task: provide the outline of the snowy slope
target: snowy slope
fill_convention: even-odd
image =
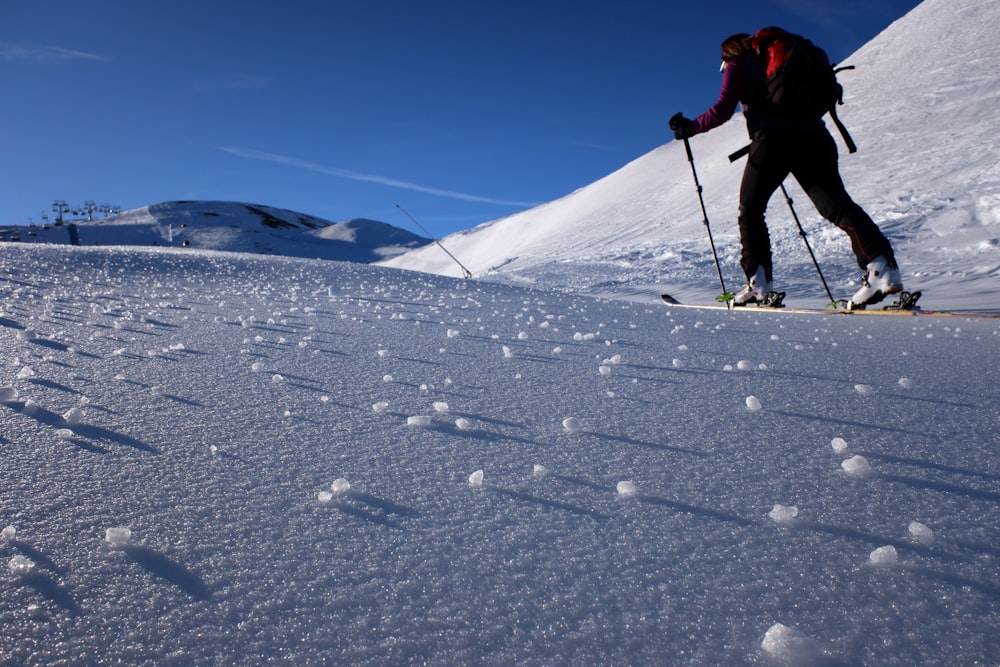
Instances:
[[[846,60],[858,69],[839,75],[848,93],[841,115],[861,149],[853,156],[842,149],[841,170],[851,195],[876,219],[895,244],[908,287],[925,290],[929,307],[1000,308],[1000,172],[997,159],[1000,128],[1000,79],[995,75],[1000,62],[993,38],[1000,28],[1000,3],[977,0],[926,0]],[[555,202],[445,238],[444,245],[478,276],[504,281],[589,292],[650,296],[664,289],[690,302],[710,300],[720,292],[688,160],[681,144],[670,141],[610,175]],[[726,157],[747,142],[743,119],[738,116],[727,125],[691,141],[711,224],[729,285],[742,282],[734,215],[742,165],[731,165]],[[818,306],[828,300],[780,192],[771,201],[769,220],[775,252],[776,287],[789,291],[789,301]],[[822,220],[791,178],[788,186],[824,273],[836,295],[850,295],[859,277],[845,234]],[[435,246],[428,246],[386,262],[394,266],[449,275],[461,275],[457,266]],[[704,109],[684,109],[691,117]],[[666,119],[676,109],[664,109]]]
[[[234,202],[204,201],[180,201],[162,203],[91,221],[75,221],[76,232],[82,245],[145,245],[259,253],[368,263],[395,256],[429,242],[429,240],[385,223],[360,218],[336,223],[293,211],[260,205]],[[22,239],[53,243],[70,243],[69,227],[53,227],[34,228],[30,237],[22,234]]]
[[[176,249],[104,248],[6,244],[0,250],[0,559],[0,664],[189,665],[459,665],[986,665],[1000,657],[1000,470],[995,437],[1000,429],[1000,321],[683,310],[343,263]]]

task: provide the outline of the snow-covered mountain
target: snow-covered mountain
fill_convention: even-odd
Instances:
[[[81,245],[141,245],[195,248],[220,251],[243,252],[368,263],[392,257],[425,244],[431,241],[383,222],[361,219],[353,219],[337,223],[289,210],[254,204],[214,201],[178,201],[157,204],[90,221],[75,221],[72,230]],[[30,228],[31,238],[22,234],[22,240],[62,243],[71,243],[70,227]]]
[[[894,243],[908,289],[924,289],[926,306],[970,308],[1000,308],[1000,81],[995,36],[1000,29],[1000,3],[977,0],[926,0],[842,63],[857,67],[840,75],[847,101],[839,112],[860,147],[856,155],[841,149],[841,170],[851,195],[873,216]],[[719,287],[692,175],[682,143],[671,141],[598,181],[557,201],[444,238],[442,244],[479,277],[543,287],[643,297],[666,290],[687,301],[711,302]],[[742,283],[735,220],[742,163],[730,164],[726,156],[747,143],[744,121],[738,116],[723,127],[690,141],[728,288]],[[817,306],[828,300],[779,189],[768,210],[774,251],[776,288],[789,291],[789,302]],[[791,178],[786,182],[823,272],[836,296],[849,296],[860,276],[844,234],[821,219]],[[386,265],[455,276],[462,272],[437,246],[429,245],[387,261]],[[683,109],[691,117],[704,109]],[[663,109],[665,119],[678,109]]]

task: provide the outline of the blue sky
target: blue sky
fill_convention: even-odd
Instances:
[[[706,5],[632,0],[215,0],[155,2],[111,0],[0,0],[0,80],[4,85],[0,121],[0,224],[42,220],[56,198],[78,205],[88,200],[129,209],[169,200],[212,199],[243,201],[287,208],[334,220],[367,216],[418,232],[396,206],[400,205],[438,237],[557,198],[602,177],[670,139],[666,121],[678,110],[692,117],[710,105],[717,96],[719,43],[729,34],[774,24],[811,36],[839,62],[917,4],[916,0],[721,0]]]

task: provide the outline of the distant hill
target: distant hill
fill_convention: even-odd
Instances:
[[[431,240],[381,222],[364,219],[351,219],[337,223],[297,212],[262,205],[219,201],[177,201],[157,204],[90,221],[75,221],[75,235],[80,245],[103,245],[186,247],[211,250],[277,255],[366,263],[388,259],[431,242]],[[49,226],[32,228],[21,237],[23,241],[58,243],[71,243],[71,236],[68,223],[65,227]]]

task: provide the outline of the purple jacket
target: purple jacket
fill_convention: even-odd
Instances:
[[[764,87],[765,75],[762,67],[753,53],[748,52],[727,63],[724,72],[719,97],[714,105],[692,121],[691,129],[693,134],[703,133],[720,126],[732,118],[738,103],[743,103],[745,112],[749,112],[751,107],[760,96]],[[752,114],[748,114],[748,125],[751,118]]]
[[[728,63],[723,71],[723,78],[718,100],[713,106],[692,121],[691,128],[693,134],[703,133],[718,127],[732,118],[738,104],[742,104],[750,136],[755,139],[760,132],[776,133],[810,131],[825,127],[822,120],[806,120],[783,118],[767,112],[768,104],[764,97],[766,88],[766,74],[762,64],[753,52],[747,52]]]

